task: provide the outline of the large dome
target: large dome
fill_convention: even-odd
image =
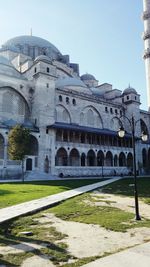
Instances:
[[[34,58],[42,54],[53,58],[57,58],[58,55],[61,55],[60,51],[52,44],[48,41],[42,38],[34,36],[30,36],[25,35],[16,37],[10,39],[2,45],[2,49],[5,50],[5,49],[9,49],[15,52],[22,53],[31,56]]]

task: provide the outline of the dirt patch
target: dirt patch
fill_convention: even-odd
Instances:
[[[126,248],[141,244],[147,241],[150,241],[150,228],[143,227],[135,228],[130,229],[125,232],[117,232],[105,229],[105,228],[98,225],[81,223],[77,222],[65,221],[57,217],[51,213],[47,213],[43,212],[40,218],[33,219],[39,222],[36,226],[32,225],[33,229],[35,227],[41,226],[45,228],[55,227],[58,232],[65,234],[65,236],[63,239],[55,241],[55,245],[59,245],[59,242],[63,242],[68,245],[67,250],[70,254],[78,259],[89,257],[100,256],[106,253],[113,253]],[[124,211],[135,213],[134,204],[134,198],[117,196],[116,195],[106,194],[100,192],[97,190],[91,193],[88,201],[88,205],[106,206],[118,208]],[[4,246],[0,246],[0,254],[6,255],[9,254],[17,254],[23,252],[29,252],[38,249],[39,251],[46,246],[44,243],[38,244],[22,242],[20,244]],[[22,263],[21,267],[35,266],[38,267],[42,266],[51,267],[55,266],[48,257],[44,256],[37,255],[31,257],[27,259]],[[150,206],[140,201],[140,215],[150,220]],[[69,259],[75,262],[75,260]]]
[[[65,221],[60,219],[56,217],[52,214],[45,214],[46,218],[42,217],[39,221],[43,224],[45,219],[47,223],[48,220],[55,226],[57,230],[67,235],[67,237],[63,240],[68,246],[68,250],[70,253],[78,258],[89,257],[98,255],[102,255],[106,252],[114,252],[121,249],[133,246],[137,244],[140,244],[146,241],[149,241],[150,237],[150,229],[145,227],[141,228],[137,228],[131,229],[124,233],[111,231],[97,225],[91,224],[86,224],[82,223]],[[50,227],[46,223],[45,227]]]
[[[51,262],[50,262],[48,258],[43,256],[35,256],[31,257],[25,260],[21,266],[22,267],[42,267],[40,266],[47,267],[55,267],[55,265]]]
[[[124,197],[116,195],[102,193],[97,190],[90,195],[96,200],[90,203],[89,201],[89,204],[94,205],[92,204],[99,206],[104,206],[115,207],[128,212],[135,213],[135,205],[134,198],[128,197]],[[141,201],[139,201],[139,205],[140,215],[145,218],[150,219],[150,205],[146,204]]]

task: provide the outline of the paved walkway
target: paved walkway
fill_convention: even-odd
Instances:
[[[10,207],[0,209],[0,223],[4,222],[9,220],[20,216],[23,215],[36,212],[37,211],[50,207],[62,201],[89,191],[91,191],[95,189],[121,179],[122,178],[118,177],[116,178],[108,179],[108,180],[96,183],[89,185],[84,186],[77,188],[53,195],[35,200],[34,200],[20,204],[15,205]]]
[[[126,267],[150,267],[150,242],[140,245],[136,246],[133,248],[127,249],[121,252],[99,259],[95,261],[82,266],[83,267]]]

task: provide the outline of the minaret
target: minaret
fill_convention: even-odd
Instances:
[[[148,106],[149,111],[150,109],[150,0],[143,0],[143,14],[144,28],[143,41],[144,39],[144,56],[143,56],[145,61],[146,75],[147,90]]]

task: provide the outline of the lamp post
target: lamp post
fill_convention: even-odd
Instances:
[[[135,135],[135,129],[137,122],[141,121],[139,120],[135,121],[134,116],[130,117],[132,118],[130,119],[124,115],[120,116],[123,117],[125,117],[128,121],[130,125],[131,129],[132,137],[133,156],[133,164],[134,180],[134,190],[135,206],[135,219],[137,220],[141,220],[141,218],[139,214],[139,207],[138,198],[137,181],[137,176],[136,163],[136,159],[135,144],[136,140]],[[125,136],[125,131],[122,124],[118,132],[119,137],[122,138]],[[146,133],[147,132],[142,132],[141,138],[143,141],[147,141],[148,137]]]

